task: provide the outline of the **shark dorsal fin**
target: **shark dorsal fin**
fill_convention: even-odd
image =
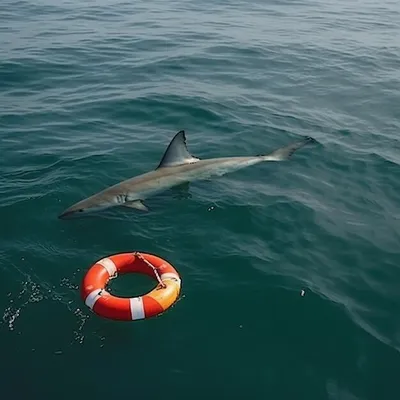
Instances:
[[[199,158],[193,157],[189,152],[187,148],[186,141],[185,131],[181,129],[174,137],[171,141],[166,150],[162,158],[160,163],[157,168],[161,168],[174,166],[192,163],[199,161]]]

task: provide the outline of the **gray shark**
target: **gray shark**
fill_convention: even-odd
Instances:
[[[180,130],[172,139],[156,169],[121,182],[105,189],[73,205],[58,216],[62,219],[73,216],[78,216],[118,206],[122,206],[148,212],[148,207],[144,204],[144,200],[168,189],[186,183],[198,180],[211,178],[215,176],[221,176],[227,173],[266,161],[281,161],[288,160],[294,152],[309,143],[314,143],[315,139],[308,136],[286,146],[278,149],[267,155],[230,157],[206,159],[200,159],[190,154],[187,148],[185,130]]]

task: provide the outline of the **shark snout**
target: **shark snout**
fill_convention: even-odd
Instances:
[[[59,220],[60,219],[64,219],[67,218],[69,213],[68,212],[64,212],[58,215]]]
[[[70,218],[74,216],[78,216],[76,215],[81,214],[85,211],[82,209],[75,210],[73,209],[68,209],[59,215],[58,216],[59,219],[65,219]]]
[[[71,206],[62,212],[58,217],[60,219],[67,219],[75,217],[82,217],[88,214],[90,214],[104,209],[110,207],[115,204],[111,202],[106,202],[101,199],[92,198],[88,198],[77,203]]]
[[[87,204],[87,202],[81,201],[71,206],[63,211],[58,217],[60,219],[65,219],[73,217],[81,216],[86,212],[84,211],[90,210],[90,205]]]

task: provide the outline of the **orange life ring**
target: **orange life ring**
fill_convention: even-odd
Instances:
[[[128,321],[137,320],[148,318],[161,314],[175,303],[180,293],[181,287],[181,280],[179,275],[173,266],[166,261],[152,254],[140,253],[125,253],[112,255],[104,258],[96,262],[88,271],[84,277],[81,288],[81,296],[86,305],[96,314],[105,318]],[[105,288],[110,279],[119,274],[124,274],[127,273],[140,273],[145,274],[153,278],[158,279],[159,283],[152,291],[142,296],[131,298],[124,298],[111,295]]]

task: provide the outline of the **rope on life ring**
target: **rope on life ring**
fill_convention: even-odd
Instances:
[[[149,318],[161,314],[173,305],[178,299],[181,289],[181,279],[175,268],[167,261],[153,254],[134,252],[116,254],[101,259],[91,266],[83,278],[81,289],[81,298],[90,309],[99,316],[110,319],[129,321]],[[159,283],[152,291],[139,297],[125,298],[111,295],[106,289],[109,280],[127,273],[141,273],[156,279]]]

